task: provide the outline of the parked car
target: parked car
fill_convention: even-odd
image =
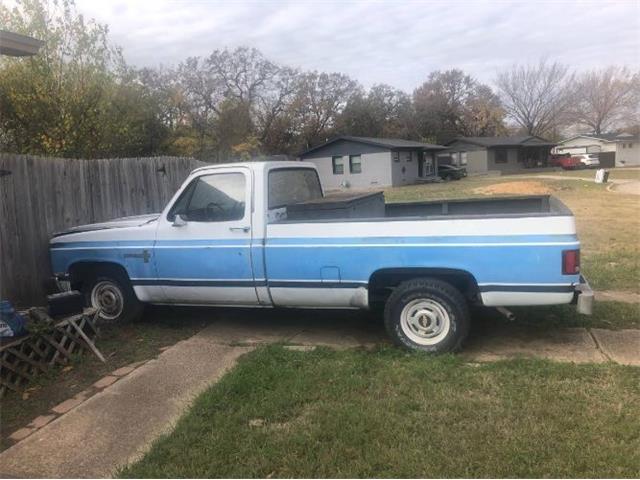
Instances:
[[[383,307],[386,329],[393,340],[402,347],[442,353],[458,349],[470,330],[470,306],[504,307],[577,303],[579,312],[589,314],[594,296],[580,273],[580,247],[572,212],[554,196],[503,197],[385,204],[382,193],[332,197],[325,196],[315,166],[293,162],[255,162],[207,166],[194,170],[161,213],[77,227],[55,235],[50,242],[51,265],[59,282],[84,291],[90,304],[101,310],[102,319],[115,321],[135,318],[145,304],[364,309]]]
[[[565,154],[561,154],[551,155],[549,163],[551,166],[555,166],[560,167],[566,170],[573,170],[581,167],[582,165],[580,158],[567,153]]]
[[[600,166],[599,158],[597,154],[581,154],[577,156],[583,168],[595,168]]]
[[[438,176],[444,180],[458,180],[467,176],[466,168],[452,165],[448,164],[443,164],[438,166]]]

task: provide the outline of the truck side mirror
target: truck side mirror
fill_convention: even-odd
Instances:
[[[182,227],[187,225],[187,220],[181,215],[183,214],[176,214],[174,220],[172,224],[173,227]]]

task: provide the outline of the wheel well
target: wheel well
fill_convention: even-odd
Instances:
[[[82,289],[83,283],[99,275],[112,275],[119,276],[128,280],[129,278],[127,271],[122,265],[111,262],[78,262],[71,265],[68,269],[72,288],[75,289]]]
[[[402,282],[416,278],[426,277],[438,279],[447,282],[456,288],[470,301],[475,301],[479,292],[478,284],[474,276],[470,273],[464,270],[441,268],[398,268],[396,269],[384,269],[374,272],[369,279],[369,301],[370,305],[380,304],[385,302],[393,289]]]

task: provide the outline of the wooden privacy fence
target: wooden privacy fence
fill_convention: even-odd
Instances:
[[[0,297],[23,306],[41,304],[44,299],[44,283],[51,275],[48,247],[48,240],[53,233],[77,225],[103,221],[124,216],[160,212],[191,170],[206,164],[192,158],[168,157],[87,160],[75,159],[48,158],[0,153]]]

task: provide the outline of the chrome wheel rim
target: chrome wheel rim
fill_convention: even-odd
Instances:
[[[434,345],[442,341],[447,335],[451,327],[450,317],[443,305],[436,301],[431,299],[417,299],[408,303],[403,309],[401,313],[400,323],[403,333],[412,341],[421,345]]]
[[[101,310],[100,316],[106,320],[115,320],[122,314],[124,307],[124,297],[120,288],[118,285],[110,281],[104,281],[97,282],[91,292],[91,303],[93,307]]]

